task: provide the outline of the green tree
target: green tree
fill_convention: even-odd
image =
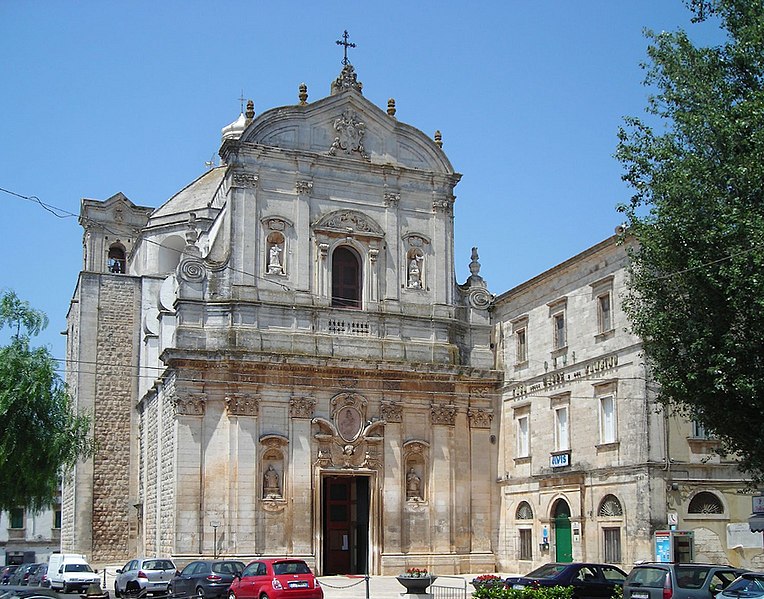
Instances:
[[[620,208],[627,217],[627,231],[638,242],[631,252],[630,282],[625,304],[635,332],[642,337],[649,367],[660,388],[660,399],[703,425],[720,439],[724,451],[739,455],[742,469],[758,481],[764,480],[764,244],[764,3],[760,0],[694,0],[687,5],[695,12],[695,20],[718,19],[724,39],[717,47],[696,46],[684,31],[655,34],[650,31],[645,83],[653,89],[647,108],[650,123],[631,117],[620,132],[617,156],[625,167],[623,177],[635,190],[630,202]]]
[[[92,454],[92,441],[89,435],[90,419],[85,415],[76,415],[63,383],[56,371],[56,363],[47,348],[31,348],[30,336],[37,334],[48,325],[46,316],[18,298],[14,292],[5,292],[0,299],[0,329],[7,326],[12,331],[9,345],[0,347],[0,511],[23,506],[37,511],[50,506],[58,494],[60,474],[79,460]]]

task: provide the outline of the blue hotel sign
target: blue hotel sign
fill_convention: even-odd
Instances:
[[[550,464],[552,468],[566,467],[570,465],[570,452],[563,452],[565,453],[552,454],[550,457]]]

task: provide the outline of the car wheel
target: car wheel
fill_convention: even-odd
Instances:
[[[269,599],[267,594],[266,593],[262,593],[259,599]]]
[[[204,590],[201,586],[196,588],[196,595],[197,599],[206,599],[206,595]]]
[[[236,599],[236,596],[234,592],[232,591],[230,591],[228,595],[228,599]]]
[[[114,594],[115,598],[119,598],[121,595],[118,586],[117,582],[115,580],[114,587]]]
[[[62,587],[62,593],[66,594],[67,592],[68,594],[69,590],[68,585],[64,583]]]

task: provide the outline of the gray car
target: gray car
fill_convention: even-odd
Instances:
[[[731,584],[744,570],[727,565],[649,562],[636,565],[630,572],[623,585],[623,599],[712,599],[716,594]]]
[[[173,578],[170,585],[170,594],[176,598],[184,598],[195,596],[199,599],[211,599],[219,597],[225,597],[230,586],[236,575],[240,576],[245,567],[244,562],[236,560],[201,560],[192,562]]]
[[[114,593],[116,598],[125,594],[130,595],[144,594],[163,595],[167,594],[169,582],[176,573],[176,567],[173,561],[167,558],[137,558],[130,561],[122,568],[118,569],[114,584]]]

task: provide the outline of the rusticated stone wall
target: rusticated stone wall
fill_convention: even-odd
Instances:
[[[174,515],[175,499],[175,455],[176,439],[175,430],[174,379],[172,375],[157,392],[144,398],[141,403],[140,427],[141,431],[141,453],[144,457],[140,469],[141,483],[138,501],[144,506],[143,517],[144,536],[139,541],[139,552],[154,555],[171,555],[175,552]]]
[[[146,405],[143,416],[143,425],[146,442],[145,465],[146,479],[145,494],[143,498],[144,510],[143,516],[146,533],[144,543],[144,551],[146,555],[153,555],[158,554],[156,544],[157,515],[156,511],[157,501],[157,456],[159,435],[157,425],[157,413],[158,401],[154,398]]]
[[[81,320],[79,312],[75,307],[67,314],[67,355],[68,365],[66,370],[65,379],[67,389],[73,400],[73,406],[76,411],[78,405],[78,380],[77,373],[81,367],[78,361],[79,355],[76,349],[79,345]],[[75,517],[75,487],[71,482],[75,475],[74,470],[63,474],[65,482],[62,486],[61,508],[62,512],[60,538],[62,551],[72,551],[74,545]],[[73,298],[74,306],[79,306],[79,287]]]
[[[135,380],[134,357],[134,333],[140,330],[136,318],[137,281],[129,277],[106,275],[101,277],[96,343],[97,349],[97,364],[95,378],[95,397],[93,419],[94,436],[97,447],[93,462],[93,487],[92,560],[96,562],[126,560],[131,553],[130,532],[132,511],[130,482],[131,472],[131,418],[133,411],[133,387]]]
[[[175,466],[174,462],[175,452],[175,412],[174,405],[165,399],[162,404],[160,422],[162,443],[160,459],[160,480],[161,488],[159,501],[160,505],[160,513],[158,519],[160,533],[157,553],[161,555],[168,555],[173,553],[175,540],[174,532],[175,528]]]

